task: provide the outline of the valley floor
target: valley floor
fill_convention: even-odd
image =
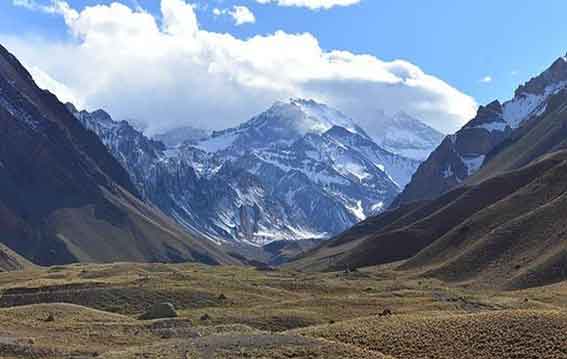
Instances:
[[[210,267],[192,264],[174,265],[124,264],[76,265],[0,273],[0,358],[341,358],[389,358],[404,359],[427,358],[567,358],[567,282],[545,287],[511,292],[491,291],[484,289],[449,286],[439,281],[419,278],[384,267],[375,267],[349,273],[306,273],[284,270],[262,271],[253,268],[233,267]],[[137,320],[138,316],[154,304],[171,301],[178,310],[178,318],[147,321]]]

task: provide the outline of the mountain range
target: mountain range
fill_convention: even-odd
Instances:
[[[69,104],[68,108],[86,128],[96,133],[109,150],[128,172],[137,189],[146,200],[155,205],[191,232],[216,241],[229,241],[259,246],[277,240],[291,240],[329,237],[386,208],[409,181],[419,162],[385,150],[375,143],[363,129],[341,112],[312,100],[292,99],[287,102],[277,102],[267,110],[237,127],[214,132],[207,136],[194,137],[195,131],[188,131],[190,138],[183,140],[183,130],[174,138],[167,135],[168,145],[158,140],[164,136],[151,139],[125,121],[116,122],[104,111],[79,111]]]
[[[408,115],[400,114],[385,122],[381,140],[378,133],[371,135],[340,111],[312,100],[294,99],[274,103],[270,108],[238,126],[220,131],[204,132],[190,128],[151,138],[125,121],[114,121],[106,111],[79,111],[71,104],[61,104],[54,95],[37,87],[32,78],[14,56],[0,48],[0,270],[26,269],[33,266],[81,262],[143,261],[148,262],[177,262],[194,261],[211,264],[258,264],[244,254],[258,252],[257,258],[301,270],[338,270],[386,264],[420,276],[441,278],[444,282],[513,289],[556,283],[567,275],[567,249],[564,214],[567,207],[567,58],[560,57],[545,71],[518,88],[512,100],[480,106],[477,115],[458,132],[445,138],[424,162],[400,154],[414,156],[440,139],[437,134]],[[400,140],[409,129],[408,141]]]

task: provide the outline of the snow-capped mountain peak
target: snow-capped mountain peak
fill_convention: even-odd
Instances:
[[[309,134],[322,134],[335,126],[340,126],[354,133],[364,134],[364,131],[348,117],[339,111],[328,106],[315,101],[297,98],[293,98],[286,102],[282,101],[277,101],[266,111],[241,126],[241,128],[252,128],[259,129],[265,127],[273,129],[280,129],[283,133],[287,132],[302,136]]]
[[[341,112],[326,105],[317,102],[313,100],[308,100],[296,98],[290,100],[289,105],[296,107],[303,113],[302,122],[305,133],[314,133],[321,134],[329,130],[335,126],[343,127],[351,132],[365,135],[364,131],[350,118]]]
[[[349,118],[337,110],[312,100],[292,99],[286,102],[277,102],[264,112],[237,127],[215,132],[203,140],[191,141],[172,147],[148,138],[127,124],[115,122],[101,112],[90,113],[71,109],[86,127],[96,132],[117,159],[121,162],[144,197],[188,229],[215,240],[230,240],[260,245],[279,239],[298,239],[330,236],[344,230],[359,221],[382,210],[388,205],[409,180],[419,163],[384,150]]]
[[[513,129],[517,128],[524,122],[544,112],[546,108],[546,101],[553,95],[566,88],[567,88],[567,58],[563,56],[555,60],[552,65],[543,72],[517,88],[512,99],[503,104],[502,115],[503,120]]]
[[[340,126],[351,132],[367,137],[366,133],[348,117],[339,111],[328,106],[311,100],[299,99],[295,98],[288,101],[277,101],[267,110],[248,121],[237,127],[215,132],[209,137],[199,142],[196,146],[208,152],[214,153],[229,149],[238,151],[243,148],[263,148],[276,146],[289,145],[308,134],[321,135],[335,126]]]

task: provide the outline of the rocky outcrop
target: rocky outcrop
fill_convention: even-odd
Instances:
[[[523,85],[519,86],[515,92],[515,97],[531,95],[543,95],[549,90],[549,86],[562,84],[560,83],[567,81],[567,57],[560,57],[545,71],[541,74],[531,79]]]

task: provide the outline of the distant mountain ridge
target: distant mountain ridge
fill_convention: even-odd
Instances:
[[[182,126],[184,127],[175,128],[158,134],[151,137],[154,139],[161,142],[170,148],[175,147],[182,145],[187,142],[192,143],[196,142],[208,137],[211,132],[207,130],[190,126]]]
[[[226,240],[261,245],[272,241],[327,237],[337,233],[370,215],[378,213],[391,202],[409,180],[419,162],[396,155],[381,148],[355,123],[339,111],[311,100],[292,99],[288,102],[278,102],[266,111],[237,127],[215,132],[200,141],[189,141],[175,147],[168,147],[159,141],[151,140],[124,122],[108,122],[108,115],[101,111],[90,113],[68,107],[86,127],[96,132],[109,149],[128,171],[139,192],[148,200],[190,230],[214,240]]]
[[[389,116],[379,111],[371,136],[379,146],[391,152],[410,158],[422,161],[426,160],[430,153],[442,142],[444,135],[440,132],[404,112],[400,112],[392,116]]]

